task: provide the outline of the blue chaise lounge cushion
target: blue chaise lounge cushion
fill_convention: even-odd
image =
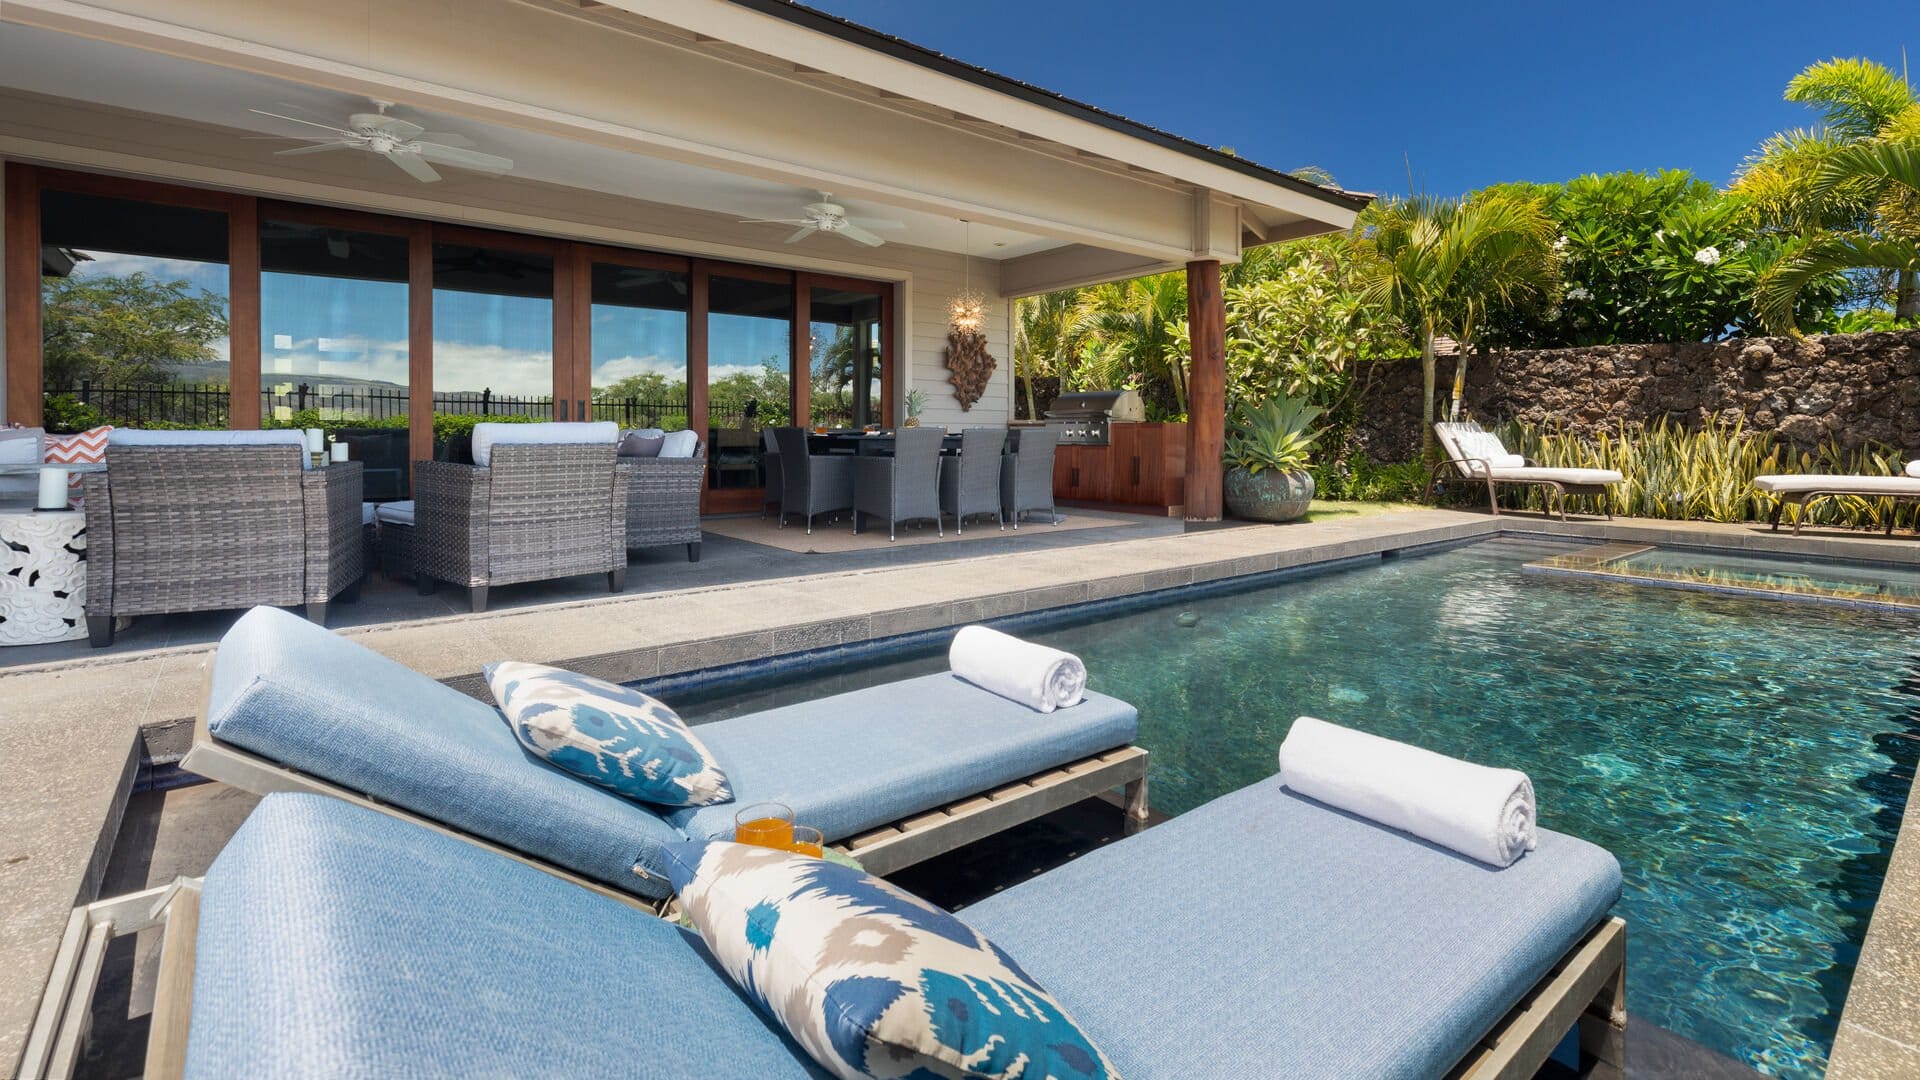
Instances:
[[[496,709],[289,613],[263,606],[244,615],[222,639],[214,664],[206,721],[211,735],[224,742],[296,770],[617,887],[655,897],[668,893],[658,856],[661,845],[685,838],[651,810],[558,770],[525,752]],[[633,874],[636,863],[649,871],[649,878]]]
[[[530,753],[566,771],[632,799],[664,806],[702,806],[729,801],[731,794],[727,779],[712,755],[671,708],[642,692],[582,674],[539,664],[505,661],[488,665],[483,673],[514,734]]]
[[[1189,1076],[1197,1059],[1211,1076],[1426,1077],[1442,1075],[1474,1046],[1552,966],[1605,917],[1621,892],[1620,868],[1611,854],[1582,840],[1541,829],[1537,849],[1501,870],[1286,791],[1275,777],[1220,798],[1110,847],[1102,848],[965,909],[966,921],[1007,950],[1064,1003],[1129,1080]]]
[[[1132,743],[1137,733],[1138,712],[1125,702],[1092,692],[1076,707],[1043,715],[944,672],[695,726],[695,731],[725,768],[737,806],[772,800],[792,807],[796,821],[819,828],[831,842],[844,839],[928,809],[994,789],[1039,772]],[[666,818],[695,839],[731,839],[734,805],[671,811]]]
[[[819,858],[728,842],[689,842],[668,848],[668,873],[689,918],[730,978],[822,1065],[841,1078],[968,1076],[1100,1080],[1113,1075],[1110,1065],[1062,1007],[1007,954],[959,919],[877,878]]]
[[[770,1080],[824,1076],[717,972],[699,940],[665,920],[472,845],[336,799],[280,793],[263,800],[208,870],[201,902],[186,1075],[190,1077],[764,1077]]]

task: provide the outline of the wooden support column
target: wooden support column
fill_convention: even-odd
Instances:
[[[417,221],[409,224],[409,477],[412,461],[430,460],[434,458],[433,355],[433,230],[427,222]]]
[[[811,293],[809,276],[803,273],[796,273],[793,287],[790,354],[791,424],[805,428],[811,428],[810,392],[811,388]]]
[[[1225,320],[1220,261],[1216,260],[1195,260],[1187,265],[1188,313],[1192,354],[1188,382],[1188,447],[1185,490],[1185,516],[1188,521],[1217,521],[1222,517],[1225,404],[1225,377],[1224,354]]]
[[[42,361],[40,219],[40,191],[37,172],[14,162],[4,165],[4,202],[5,278],[4,303],[6,421],[37,427],[43,418]]]
[[[261,255],[257,201],[249,197],[236,197],[228,214],[229,258],[229,427],[235,430],[250,430],[261,428],[263,404],[261,386]]]

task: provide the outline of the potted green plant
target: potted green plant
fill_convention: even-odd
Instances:
[[[1285,522],[1304,516],[1314,493],[1314,480],[1307,470],[1312,449],[1322,433],[1311,426],[1325,411],[1301,398],[1277,396],[1258,403],[1241,402],[1230,417],[1224,451],[1226,508],[1236,517],[1256,521]]]

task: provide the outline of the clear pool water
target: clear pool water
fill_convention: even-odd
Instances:
[[[1640,1016],[1778,1076],[1820,1075],[1920,753],[1920,624],[1902,613],[1767,601],[1522,572],[1520,566],[1565,548],[1504,540],[1025,632],[1085,657],[1096,688],[1139,705],[1142,743],[1152,751],[1152,802],[1173,814],[1273,773],[1277,744],[1292,718],[1308,713],[1481,762],[1523,769],[1535,779],[1544,824],[1606,846],[1621,859],[1627,884],[1618,911],[1629,920],[1629,1009]],[[806,675],[687,703],[691,718],[707,719],[938,669],[943,658],[923,653],[843,673]]]

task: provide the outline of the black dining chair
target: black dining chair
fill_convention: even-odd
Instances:
[[[775,437],[776,428],[762,429],[762,465],[764,478],[763,519],[769,509],[778,510],[782,502],[782,476],[778,446]]]
[[[1060,519],[1055,507],[1053,482],[1054,460],[1059,432],[1042,428],[1027,428],[1016,431],[1013,451],[1004,457],[1000,481],[1000,495],[1004,514],[1017,531],[1022,513],[1046,512],[1052,524],[1059,525]]]
[[[781,480],[780,527],[784,528],[787,515],[800,514],[806,518],[806,532],[810,535],[814,516],[853,509],[853,458],[843,455],[813,454],[809,452],[806,433],[798,427],[782,427],[774,430],[775,441],[779,451]]]
[[[890,542],[897,539],[896,528],[899,522],[932,519],[943,537],[939,493],[939,473],[944,431],[938,428],[901,429],[894,439],[894,454],[890,457],[854,457],[854,532],[860,532],[865,514],[883,517],[888,522]]]
[[[969,428],[962,431],[958,456],[943,457],[940,481],[940,510],[955,517],[957,533],[964,533],[964,520],[968,515],[993,514],[1004,531],[1005,521],[1000,492],[1002,458],[1008,439],[1006,430],[997,428]]]

